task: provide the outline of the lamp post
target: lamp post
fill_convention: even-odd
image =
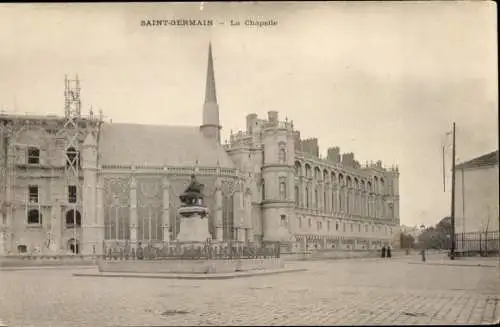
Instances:
[[[451,230],[452,228],[451,235],[451,244],[450,259],[454,261],[455,251],[455,169],[456,151],[456,147],[455,126],[455,122],[453,122],[453,128],[452,135],[453,139],[452,148],[452,171],[451,202]]]

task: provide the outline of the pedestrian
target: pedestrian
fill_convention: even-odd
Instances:
[[[425,249],[423,248],[420,253],[421,253],[421,257],[423,262],[427,261],[426,260],[425,251]]]
[[[387,248],[387,257],[390,258],[392,257],[391,252],[391,247],[390,244]]]
[[[384,258],[386,257],[386,249],[384,245],[381,250],[381,257]]]

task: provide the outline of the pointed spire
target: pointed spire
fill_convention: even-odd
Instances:
[[[207,75],[206,84],[205,103],[217,103],[216,91],[215,82],[214,69],[213,62],[212,49],[211,42],[209,42],[208,57]]]

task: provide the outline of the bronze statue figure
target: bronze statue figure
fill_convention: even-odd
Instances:
[[[204,184],[199,183],[196,179],[196,177],[193,173],[191,176],[191,181],[189,185],[181,196],[179,197],[181,201],[184,205],[190,206],[197,205],[203,205],[203,194]]]

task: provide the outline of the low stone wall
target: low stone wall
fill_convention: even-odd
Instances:
[[[229,273],[237,271],[246,271],[283,268],[284,264],[281,258],[262,258],[258,259],[244,259],[222,260],[131,260],[115,261],[99,260],[98,265],[100,272],[106,272],[135,273]]]
[[[92,256],[66,255],[10,255],[8,256],[0,256],[0,268],[5,267],[27,267],[50,266],[89,266],[96,265],[96,257]]]

